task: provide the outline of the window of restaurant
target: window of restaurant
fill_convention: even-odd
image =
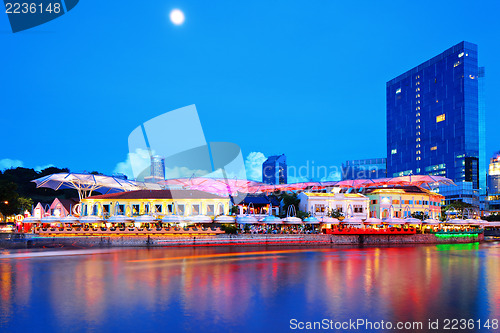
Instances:
[[[155,212],[158,213],[162,213],[162,204],[156,204],[155,207]]]
[[[174,205],[172,204],[168,204],[167,207],[167,211],[170,215],[171,214],[174,212]]]
[[[98,211],[99,209],[98,204],[94,204],[93,206],[92,215],[96,216],[98,215]]]
[[[199,215],[200,213],[200,205],[196,204],[197,205],[192,205],[191,210],[191,215]]]
[[[339,212],[343,212],[343,208],[342,205],[336,205],[336,210]]]
[[[132,206],[132,215],[139,215],[140,213],[140,205],[136,204],[135,204],[133,205]]]
[[[214,210],[214,205],[207,205],[207,215],[210,216],[214,216],[215,211]]]
[[[370,201],[372,202],[371,203],[372,205],[377,204],[377,200],[375,199]]]
[[[110,205],[108,204],[104,204],[103,207],[103,215],[104,215],[108,216],[110,212]]]
[[[184,216],[185,214],[185,206],[184,204],[181,204],[177,205],[177,211],[178,215]]]
[[[150,207],[149,203],[147,203],[144,208],[144,210],[145,214],[149,214],[150,209],[149,209]]]
[[[318,213],[324,213],[325,211],[325,205],[323,204],[316,204],[315,207],[315,212]]]
[[[363,213],[363,209],[362,205],[354,205],[353,208],[354,213]]]
[[[118,204],[117,207],[117,215],[124,215],[125,211],[125,205],[123,204]]]
[[[87,216],[87,206],[88,205],[84,204],[82,206],[82,214],[83,216]]]

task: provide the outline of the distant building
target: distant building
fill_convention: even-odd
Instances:
[[[263,163],[262,168],[263,172],[262,173],[262,177],[263,177],[262,181],[267,184],[274,184],[272,185],[281,184],[287,184],[287,170],[286,157],[283,153],[282,155],[271,156]]]
[[[495,212],[500,212],[500,152],[497,152],[490,160],[488,172],[488,182],[487,205],[487,209],[490,213]]]
[[[342,180],[363,179],[369,179],[384,178],[387,176],[386,163],[386,158],[377,158],[373,159],[351,160],[345,162],[345,164],[342,164]]]
[[[479,206],[479,193],[485,191],[485,173],[484,149],[484,104],[482,98],[482,91],[484,75],[484,68],[478,67],[478,56],[477,45],[467,42],[461,42],[429,60],[391,80],[386,83],[387,117],[387,177],[423,174],[444,176],[451,179],[459,186],[441,187],[439,191],[447,197],[447,201],[458,200]]]
[[[150,176],[148,176],[144,177],[145,182],[150,182],[154,183],[165,180],[165,158],[161,156],[157,155],[151,157],[150,174]]]

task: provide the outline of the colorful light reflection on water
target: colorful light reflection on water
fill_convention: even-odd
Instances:
[[[338,321],[361,318],[376,321],[421,321],[427,323],[429,319],[443,318],[500,319],[500,283],[496,282],[500,268],[500,248],[497,243],[480,244],[428,245],[409,247],[337,248],[285,248],[279,247],[253,248],[215,247],[144,249],[126,249],[15,251],[0,251],[0,331],[158,331],[231,331],[287,331],[292,318],[304,321],[318,321],[326,318]]]

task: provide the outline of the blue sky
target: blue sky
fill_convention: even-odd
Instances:
[[[347,159],[382,157],[386,155],[385,82],[463,40],[479,44],[479,64],[486,67],[487,157],[500,148],[500,132],[495,129],[499,120],[500,88],[499,1],[403,1],[244,1],[122,1],[118,2],[82,0],[73,10],[58,19],[30,30],[12,34],[5,14],[0,14],[1,64],[1,140],[0,167],[22,164],[27,167],[54,165],[77,171],[114,172],[117,163],[127,160],[127,136],[138,125],[162,113],[195,103],[208,141],[224,141],[238,143],[245,157],[254,151],[267,155],[286,153],[289,163],[298,167],[310,163],[327,166],[339,165]],[[178,7],[185,13],[186,21],[182,26],[174,26],[167,18],[170,10]]]

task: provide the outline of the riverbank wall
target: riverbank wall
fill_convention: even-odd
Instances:
[[[313,235],[306,234],[292,235],[245,234],[237,235],[222,234],[218,235],[166,235],[131,236],[127,235],[101,236],[40,236],[29,234],[9,234],[0,236],[0,248],[8,249],[39,248],[54,248],[58,247],[67,248],[116,247],[164,247],[173,246],[177,247],[188,246],[245,246],[288,245],[309,246],[322,245],[369,245],[434,244],[457,243],[470,243],[484,241],[484,235],[480,234],[463,236],[464,235],[450,235],[446,237],[441,237],[434,234],[392,235],[327,235],[323,234]]]

